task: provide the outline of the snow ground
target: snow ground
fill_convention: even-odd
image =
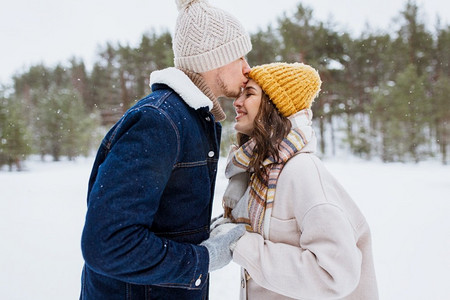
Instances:
[[[347,189],[368,219],[373,235],[375,263],[381,300],[429,300],[439,300],[450,299],[450,286],[447,281],[450,264],[450,167],[431,162],[417,164],[384,164],[351,160],[326,160],[325,164]],[[72,162],[43,162],[33,159],[26,163],[27,171],[10,173],[4,169],[0,170],[1,205],[0,216],[0,298],[9,300],[22,299],[78,299],[82,261],[79,243],[84,218],[87,183],[93,158],[87,158]],[[212,274],[211,300],[238,299],[239,281],[239,267],[233,263]],[[221,212],[220,199],[226,185],[221,160],[217,184],[214,216]]]

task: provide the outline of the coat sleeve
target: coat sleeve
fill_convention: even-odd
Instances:
[[[254,281],[259,285],[274,292],[296,299],[337,299],[347,296],[357,287],[360,278],[362,257],[357,245],[353,227],[343,211],[338,207],[328,201],[329,197],[340,197],[329,189],[325,190],[321,188],[323,183],[317,172],[309,172],[310,168],[306,168],[308,175],[293,176],[297,182],[291,185],[292,195],[296,195],[293,206],[294,212],[300,231],[299,247],[283,243],[274,243],[255,233],[246,233],[238,242],[233,255],[234,261],[246,269]],[[311,203],[320,203],[305,211],[301,201]],[[297,180],[302,180],[302,184],[298,184]],[[274,201],[283,201],[283,199],[277,199]],[[302,199],[309,196],[308,200]]]
[[[105,143],[112,143],[109,152],[99,166],[94,178],[91,178],[91,186],[88,197],[88,207],[82,239],[82,250],[86,265],[97,273],[126,282],[137,284],[155,285],[193,289],[200,289],[204,286],[208,272],[209,255],[206,248],[198,245],[179,243],[155,235],[151,229],[153,220],[158,208],[161,197],[170,176],[179,151],[178,133],[170,118],[152,107],[130,113],[124,118],[116,130]]]

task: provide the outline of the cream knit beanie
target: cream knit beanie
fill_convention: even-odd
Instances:
[[[182,68],[198,73],[207,71],[221,67],[246,55],[252,48],[250,37],[238,20],[227,12],[218,8],[212,6],[205,0],[176,0],[177,7],[179,11],[179,15],[177,19],[173,41],[174,61],[175,67]]]

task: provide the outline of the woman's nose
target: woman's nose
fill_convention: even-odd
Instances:
[[[237,108],[237,107],[241,107],[242,105],[241,97],[236,98],[233,102],[233,106]]]

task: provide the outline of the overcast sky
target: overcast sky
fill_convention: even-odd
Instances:
[[[96,54],[99,46],[103,46],[109,41],[115,43],[119,42],[134,45],[138,43],[142,34],[153,29],[157,31],[166,30],[173,31],[177,15],[175,0],[18,0],[0,0],[0,83],[8,83],[14,73],[21,72],[31,65],[43,62],[47,66],[53,66],[57,63],[67,63],[71,57],[83,58],[88,67],[96,60]],[[337,30],[358,34],[368,25],[373,29],[387,30],[395,25],[393,20],[405,6],[407,0],[302,0],[208,0],[211,4],[229,11],[239,19],[249,32],[255,32],[260,28],[265,29],[269,23],[274,23],[284,12],[288,15],[295,10],[297,4],[301,2],[306,6],[313,9],[313,19],[323,21],[334,20]],[[442,24],[450,24],[450,0],[417,0],[422,19],[426,22],[429,30],[433,30],[438,15]]]

